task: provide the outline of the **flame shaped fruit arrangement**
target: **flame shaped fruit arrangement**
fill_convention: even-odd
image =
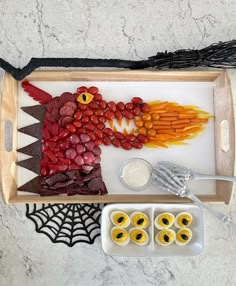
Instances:
[[[144,146],[154,148],[161,147],[166,148],[171,145],[181,145],[186,140],[192,139],[202,131],[210,118],[210,114],[193,106],[182,106],[173,102],[165,102],[157,101],[148,103],[139,97],[133,97],[128,103],[109,101],[104,100],[96,87],[78,87],[76,93],[64,92],[59,96],[53,97],[48,93],[38,88],[27,81],[23,81],[21,87],[35,100],[41,105],[22,107],[23,111],[36,118],[40,122],[18,129],[22,132],[35,137],[39,140],[17,151],[29,155],[30,159],[19,161],[17,164],[38,174],[37,177],[17,189],[21,191],[35,192],[41,195],[53,195],[62,194],[73,195],[77,194],[92,195],[98,194],[102,195],[108,193],[102,178],[100,162],[101,150],[99,146],[102,144],[106,146],[110,145],[127,150],[144,148]],[[126,127],[120,133],[114,124],[115,120],[120,127],[125,121]],[[128,132],[131,120],[134,127]]]

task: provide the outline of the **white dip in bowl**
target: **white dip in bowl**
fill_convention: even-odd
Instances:
[[[153,169],[150,163],[143,159],[139,158],[133,158],[124,163],[121,168],[120,175],[120,180],[123,185],[127,188],[134,191],[146,189],[151,183],[152,175],[152,171]]]

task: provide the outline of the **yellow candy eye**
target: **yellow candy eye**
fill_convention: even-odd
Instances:
[[[176,235],[174,231],[170,229],[166,229],[168,230],[162,230],[156,235],[155,240],[159,245],[163,246],[167,246],[173,243],[176,237]]]
[[[130,219],[128,215],[126,213],[119,211],[113,211],[110,216],[111,221],[114,225],[124,228],[128,227],[130,223]]]
[[[192,231],[190,229],[186,228],[183,228],[179,230],[176,235],[176,243],[179,245],[185,245],[189,243],[189,242],[192,238]]]
[[[89,104],[92,100],[94,96],[95,95],[91,95],[93,94],[86,92],[81,93],[76,100],[82,104]]]
[[[144,245],[148,244],[149,240],[149,236],[147,232],[145,230],[136,228],[131,228],[130,231],[130,238],[135,244],[140,245]]]
[[[141,212],[133,212],[131,215],[131,222],[133,226],[140,228],[145,228],[149,226],[149,219],[147,215]]]
[[[193,218],[191,214],[187,212],[183,212],[179,213],[176,217],[175,224],[177,228],[185,228],[189,227],[192,223],[193,222]]]
[[[125,241],[128,237],[128,232],[122,229],[114,229],[112,232],[112,239],[117,242],[121,242]]]
[[[124,246],[128,244],[130,240],[129,235],[129,233],[124,229],[116,227],[113,227],[111,230],[111,238],[114,243],[120,246]]]

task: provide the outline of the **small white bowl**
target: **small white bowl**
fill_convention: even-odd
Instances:
[[[120,180],[123,185],[128,189],[130,190],[137,191],[143,190],[150,186],[152,181],[153,168],[151,164],[147,161],[143,159],[139,158],[132,158],[127,161],[121,166],[120,171]]]

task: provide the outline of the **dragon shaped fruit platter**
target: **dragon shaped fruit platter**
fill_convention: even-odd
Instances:
[[[106,101],[100,93],[98,88],[94,86],[89,87],[81,86],[73,93],[69,92],[64,92],[55,97],[27,81],[23,81],[22,86],[25,92],[38,103],[33,106],[22,107],[23,111],[38,120],[40,122],[20,128],[19,132],[35,137],[38,141],[17,150],[32,157],[17,162],[18,165],[34,172],[37,176],[19,187],[18,191],[33,192],[44,196],[64,194],[71,195],[103,195],[108,192],[102,176],[101,163],[101,145],[110,146],[114,148],[121,148],[128,152],[132,149],[139,150],[144,147],[151,148],[168,148],[174,145],[180,145],[187,140],[193,139],[202,131],[209,120],[210,114],[193,106],[183,106],[175,102],[161,101],[147,102],[141,97],[131,97],[129,102]],[[134,128],[124,128],[122,132],[117,130],[116,125],[130,126],[131,120]]]

